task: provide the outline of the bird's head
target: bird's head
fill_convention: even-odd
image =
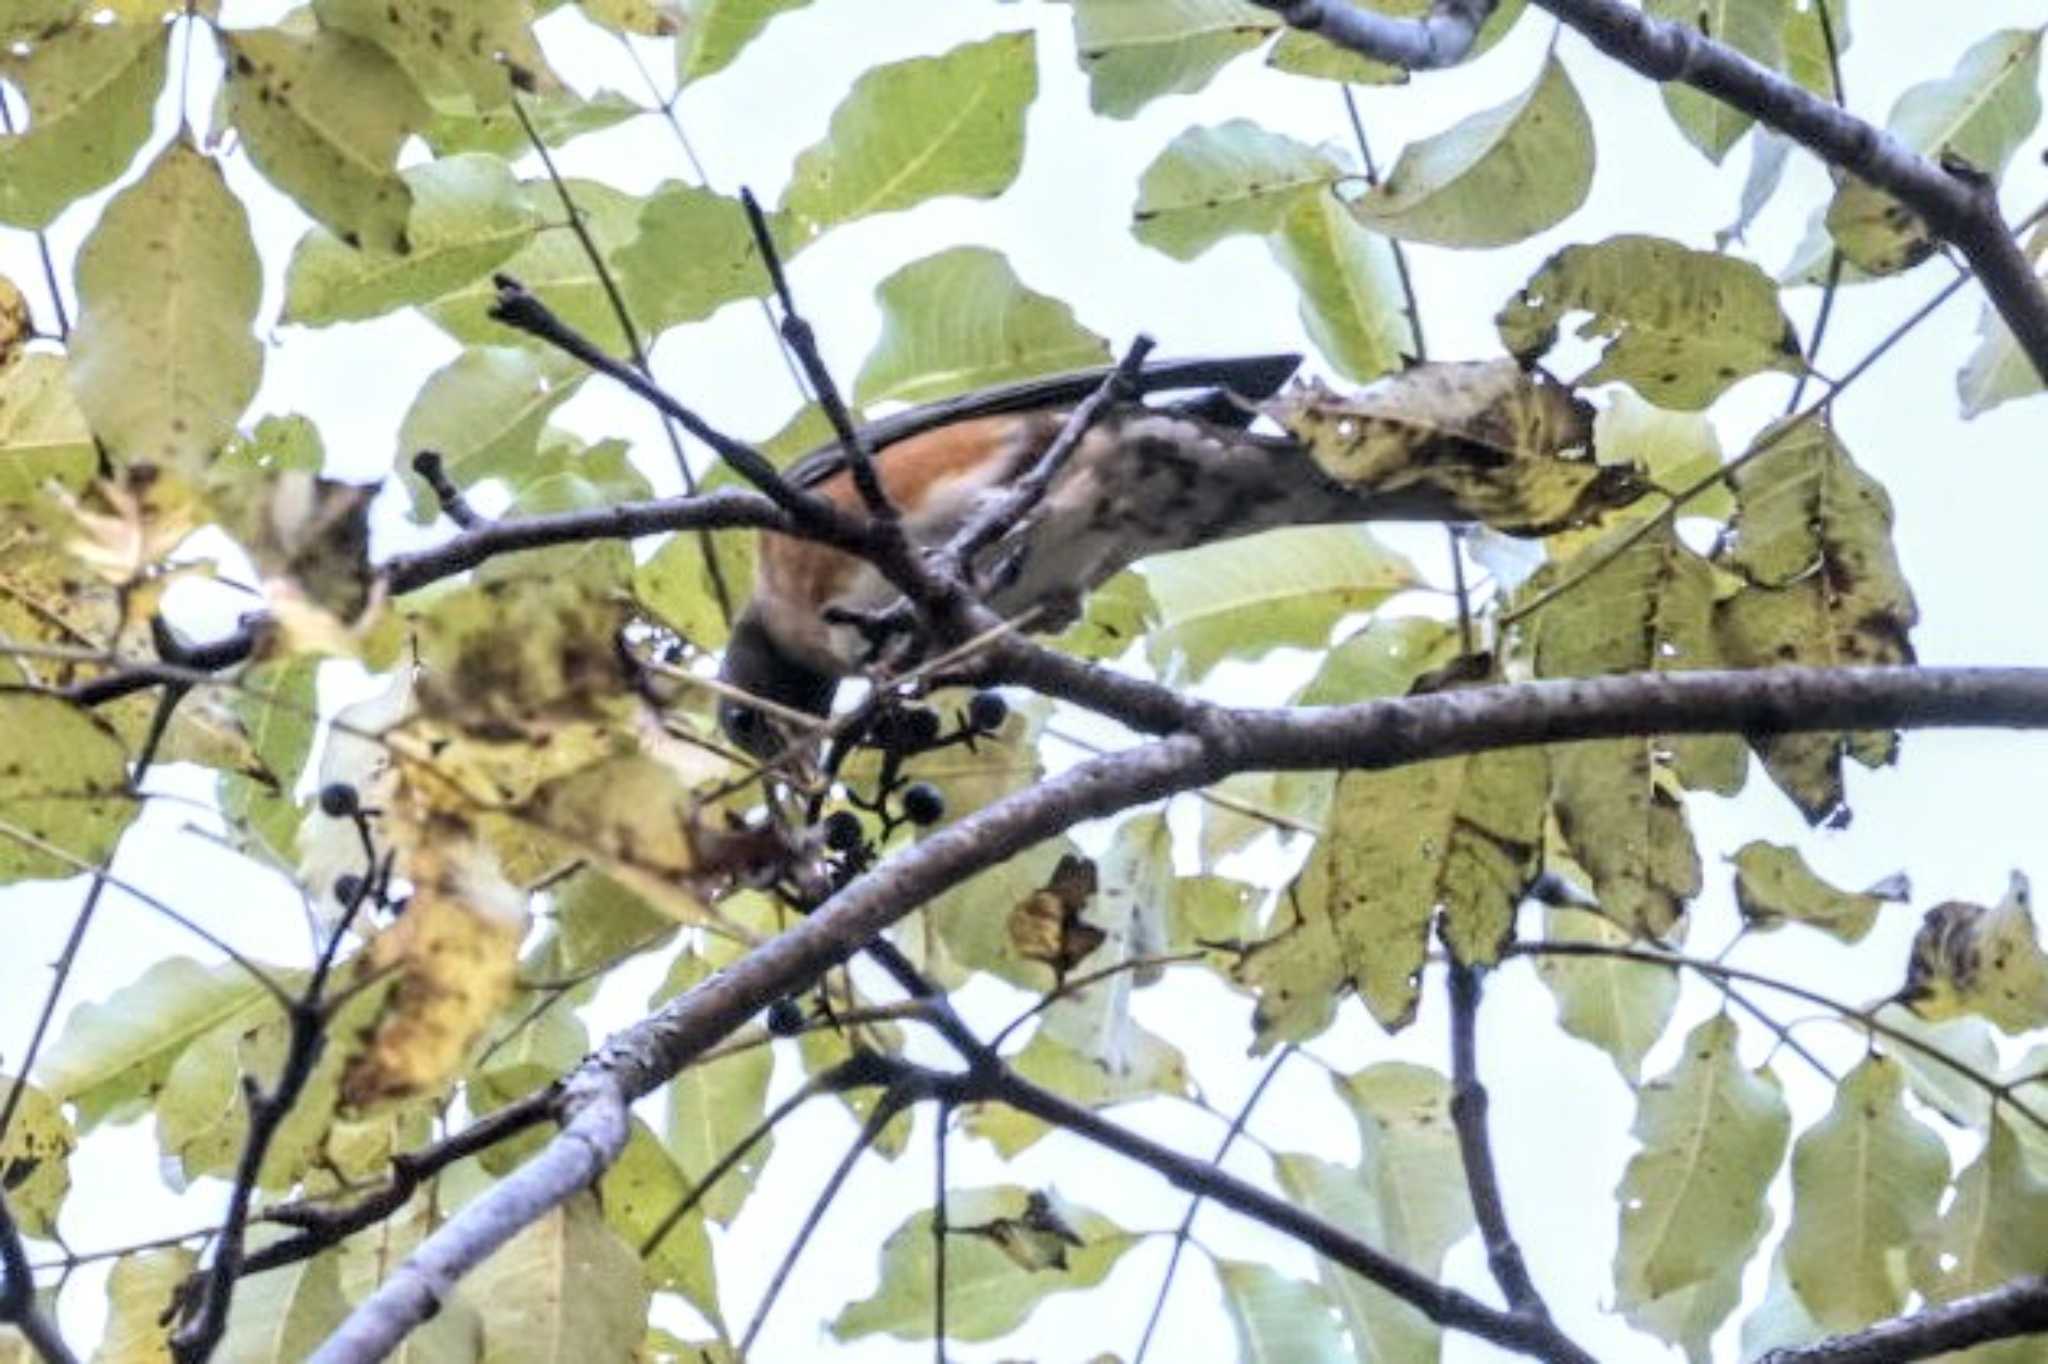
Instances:
[[[719,702],[718,717],[721,729],[733,744],[759,760],[770,760],[786,750],[796,729],[792,713],[823,718],[830,713],[839,679],[790,655],[777,644],[757,610],[751,605],[737,618],[720,668],[720,680],[779,709],[727,696]]]

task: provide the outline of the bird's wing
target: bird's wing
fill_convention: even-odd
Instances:
[[[1088,397],[1114,371],[1111,365],[1092,369],[1038,377],[947,398],[862,425],[861,429],[870,450],[877,452],[927,431],[969,419],[1073,405]],[[1191,389],[1221,389],[1253,402],[1271,397],[1292,376],[1304,358],[1298,354],[1279,353],[1240,357],[1214,357],[1148,362],[1133,382],[1139,395]],[[810,488],[845,468],[845,453],[836,440],[796,460],[782,475],[794,486]]]

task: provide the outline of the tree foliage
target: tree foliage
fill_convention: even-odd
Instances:
[[[1643,1358],[1819,1360],[1818,1343],[1982,1361],[2032,1359],[2048,1334],[2048,961],[2022,873],[1995,907],[1945,897],[1910,935],[1905,877],[1842,890],[1817,844],[1714,845],[1730,797],[1834,829],[1916,724],[2048,724],[2042,676],[1920,668],[1902,515],[1885,486],[1892,451],[1851,450],[1836,405],[1886,399],[1819,355],[1829,314],[1953,251],[1982,310],[1976,349],[1953,364],[1962,420],[2041,400],[2048,355],[2042,228],[1996,197],[2008,169],[2041,152],[2041,28],[1989,32],[1881,111],[1844,98],[1845,2],[1076,0],[882,24],[873,65],[821,103],[805,72],[848,0],[316,0],[305,6],[27,0],[0,9],[0,222],[15,271],[0,287],[0,877],[25,898],[67,881],[78,897],[46,1005],[10,1011],[0,1112],[0,1357],[87,1355],[97,1359],[735,1360],[746,1356],[833,1197],[929,1136],[933,1192],[862,1218],[875,1271],[814,1277],[797,1304],[853,1354],[869,1336],[1009,1350],[1038,1313],[1081,1300],[1093,1330],[1059,1357],[1122,1358],[1132,1267],[1167,1238],[1086,1184],[1123,1158],[1301,1243],[1311,1261],[1182,1223],[1159,1303],[1191,1238],[1243,1359],[1435,1362],[1457,1332],[1548,1361],[1594,1358],[1575,1335],[1604,1303]],[[1047,292],[1066,223],[992,246],[973,211],[1116,165],[1096,142],[1136,151],[1119,256],[1088,268],[1166,287],[1223,254],[1298,314],[1307,376],[1249,413],[1286,507],[1357,507],[1241,538],[1196,530],[1058,613],[995,620],[958,542],[928,556],[774,472],[898,408],[1078,370],[1071,438],[1139,372],[1143,299]],[[766,528],[850,549],[903,593],[911,641],[791,757],[755,763],[718,733],[716,673]],[[1512,1227],[1520,1116],[1487,1108],[1508,1033],[1474,1031],[1481,983],[1528,976],[1636,1111],[1594,1224],[1615,1243],[1601,1302],[1561,1302],[1543,1265],[1565,1235]],[[1552,14],[1662,85],[1677,183],[1752,145],[1738,228],[1586,239],[1573,224],[1602,185],[1601,54],[1529,37]],[[360,428],[297,413],[279,361],[369,327],[409,374],[410,401],[375,430],[396,455],[368,479]],[[162,1175],[209,1230],[130,1247],[82,1162],[146,1117]],[[179,771],[211,783],[192,813],[264,889],[236,918],[189,908],[209,887],[146,848]],[[1524,282],[1452,328],[1481,349],[1432,354],[1425,261],[1535,245]],[[706,91],[807,123],[792,166],[734,166],[689,117]],[[81,948],[106,896],[189,929],[188,950],[117,977]],[[804,396],[725,431],[712,420],[758,313]],[[1493,98],[1460,105],[1391,56],[1425,32],[1447,62],[1492,62]],[[1313,143],[1259,121],[1248,80],[1328,93],[1329,138]],[[1320,1064],[1354,1135],[1275,1115],[1266,1084]],[[1223,1137],[1156,1142],[1139,1120],[1250,1089]],[[1847,997],[1804,966],[1863,945],[1888,952],[1879,997]],[[1812,223],[1791,263],[1756,260],[1740,239],[1772,201]],[[815,1099],[859,1128],[840,1160],[774,1132]],[[1355,91],[1422,113],[1382,169]],[[858,258],[869,219],[943,244],[885,269]],[[672,162],[619,175],[606,140],[662,131]],[[1829,1017],[1851,1060],[1830,1065],[1786,1010]],[[788,1257],[769,1276],[737,1231],[766,1216]],[[1254,1087],[1214,1064],[1216,1036],[1269,1060]],[[658,408],[590,437],[593,394]],[[1442,1024],[1452,1050],[1435,1068],[1390,1050]],[[1377,522],[1451,524],[1444,560]],[[865,315],[872,345],[859,353],[806,318]],[[1752,63],[1730,78],[1668,56],[1683,45]],[[106,1259],[105,1303],[82,1305],[74,1270]],[[1053,1132],[1105,1154],[1048,1167]],[[1829,173],[1784,180],[1792,137]],[[1457,1269],[1467,1237],[1483,1247],[1492,1287]],[[1856,11],[1856,42],[1884,43],[1886,16]],[[1525,1038],[1552,1019],[1507,990]],[[1029,504],[991,527],[1022,544]]]

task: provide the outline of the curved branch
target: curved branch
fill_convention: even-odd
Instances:
[[[1807,1346],[1784,1348],[1765,1354],[1758,1364],[1908,1364],[1983,1343],[2048,1332],[2048,1276],[2033,1276],[1990,1291],[1877,1324],[1866,1329]]]
[[[437,1295],[522,1226],[596,1177],[623,1147],[625,1105],[658,1087],[761,1010],[848,958],[914,909],[969,877],[1077,824],[1255,769],[1388,768],[1431,758],[1530,744],[1663,733],[1763,733],[1903,727],[2048,727],[2048,669],[1865,668],[1693,672],[1523,683],[1309,711],[1204,711],[1199,729],[1081,764],[966,817],[855,880],[799,923],[610,1039],[566,1082],[568,1126],[541,1154],[434,1234],[316,1358],[323,1364],[374,1358],[432,1310]],[[1474,1304],[1479,1310],[1523,1329],[1527,1321]]]
[[[1412,70],[1440,68],[1456,64],[1470,52],[1478,32],[1496,6],[1496,0],[1436,0],[1429,13],[1418,19],[1396,19],[1355,7],[1344,0],[1252,0],[1257,5],[1277,12],[1290,26],[1317,33],[1333,43],[1374,59]]]
[[[2048,296],[2001,215],[1992,182],[1966,166],[1952,169],[1913,152],[1896,138],[1725,45],[1681,24],[1656,19],[1621,0],[1535,0],[1536,4],[1585,36],[1603,52],[1653,80],[1685,83],[1793,138],[1830,164],[1890,193],[1923,220],[1931,232],[1961,251],[2037,372],[2048,381]]]

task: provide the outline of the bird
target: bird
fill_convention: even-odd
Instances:
[[[1129,381],[1133,397],[1104,409],[1034,508],[975,565],[993,612],[1010,619],[1034,608],[1034,629],[1055,628],[1074,617],[1085,594],[1124,568],[1151,555],[1285,525],[1351,520],[1360,514],[1358,495],[1320,472],[1292,438],[1253,433],[1256,404],[1274,396],[1302,364],[1299,354],[1260,355],[1149,362]],[[760,532],[753,596],[735,619],[721,666],[720,728],[738,748],[764,761],[787,747],[795,717],[830,715],[840,682],[869,664],[873,643],[849,617],[873,616],[899,595],[877,570],[857,556],[785,533]],[[1099,368],[1030,379],[908,410],[862,427],[878,478],[913,544],[942,545],[982,507],[1034,467],[1079,403],[1113,372]],[[866,512],[842,446],[835,441],[791,464],[783,477],[853,514]],[[1143,397],[1193,395],[1152,406]]]

